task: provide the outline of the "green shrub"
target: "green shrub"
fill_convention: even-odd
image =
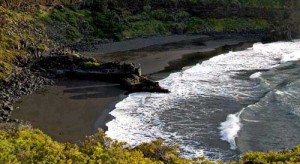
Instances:
[[[149,21],[140,21],[132,23],[131,23],[123,33],[124,37],[127,38],[137,37],[142,36],[161,35],[165,35],[170,34],[169,27],[170,25],[167,23],[161,21],[155,20],[151,20]]]
[[[218,32],[227,31],[241,31],[250,30],[263,29],[267,29],[271,27],[271,26],[266,20],[260,19],[239,18],[224,18],[220,19],[210,18],[203,19],[195,17],[193,17],[186,23],[187,25],[187,32],[190,33],[213,32],[212,31]]]
[[[123,26],[119,21],[119,20],[118,16],[114,13],[110,11],[105,11],[104,13],[96,12],[94,12],[92,16],[93,20],[93,23],[96,28],[96,35],[101,38],[112,38],[116,40],[120,40],[122,37]]]
[[[106,137],[102,131],[93,136],[89,137],[83,142],[82,146],[77,146],[76,144],[64,143],[59,143],[54,141],[39,130],[32,129],[28,127],[20,127],[9,131],[0,129],[0,163],[37,163],[35,162],[44,163],[117,163],[121,164],[126,163],[135,164],[142,163],[146,164],[157,163],[163,163],[160,161],[153,161],[150,159],[145,157],[141,151],[123,148],[123,144],[113,141]]]
[[[102,130],[92,136],[87,137],[81,144],[62,143],[56,142],[39,130],[33,129],[28,125],[2,124],[0,126],[0,163],[81,163],[98,163],[127,164],[161,164],[165,163],[172,164],[197,164],[225,163],[221,161],[214,162],[201,158],[190,160],[179,157],[178,146],[170,146],[164,145],[162,140],[157,140],[149,143],[145,143],[135,148],[128,148],[125,143],[117,142],[107,137]],[[300,146],[295,147],[297,148],[280,152],[249,152],[242,156],[241,161],[234,161],[229,163],[300,163]]]
[[[280,152],[266,152],[268,153],[262,152],[249,152],[244,155],[243,154],[242,161],[250,161],[256,163],[299,163],[300,161],[300,146],[297,146],[297,147],[291,150],[288,150]]]
[[[71,42],[75,41],[81,37],[81,33],[76,28],[72,26],[70,26],[66,28],[65,31],[66,38]]]

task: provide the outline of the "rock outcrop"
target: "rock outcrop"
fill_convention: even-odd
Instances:
[[[129,92],[155,92],[166,93],[169,91],[160,87],[158,83],[151,80],[141,75],[141,67],[132,63],[129,64],[125,63],[112,62],[104,63],[98,62],[96,59],[92,58],[83,57],[77,54],[67,50],[63,50],[65,51],[54,53],[50,53],[50,56],[43,57],[36,61],[32,64],[31,68],[48,76],[55,77],[66,77],[80,79],[98,80],[118,83],[125,89]]]
[[[18,120],[10,118],[11,113],[14,109],[13,107],[13,103],[17,101],[23,96],[31,94],[32,92],[45,86],[46,85],[51,85],[53,84],[52,80],[50,80],[41,76],[37,73],[32,72],[30,69],[24,68],[20,70],[14,70],[14,72],[0,82],[0,123],[3,122],[18,122]]]

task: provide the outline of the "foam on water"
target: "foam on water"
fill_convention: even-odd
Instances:
[[[235,140],[241,127],[239,114],[230,114],[230,107],[225,108],[222,102],[231,101],[242,104],[252,103],[263,94],[255,80],[234,78],[243,72],[257,70],[270,69],[279,63],[281,59],[284,55],[291,54],[300,49],[299,41],[293,42],[280,42],[268,44],[257,43],[252,48],[239,52],[232,52],[214,57],[208,60],[180,72],[174,73],[159,82],[161,86],[167,88],[172,92],[168,94],[144,93],[131,94],[125,99],[117,104],[115,109],[110,113],[116,118],[107,124],[108,128],[107,135],[114,139],[126,142],[133,146],[160,138],[164,139],[167,143],[180,144],[186,157],[196,157],[204,153],[205,155],[210,154],[212,150],[205,142],[207,138],[212,138],[216,137],[229,142],[232,149],[236,148]],[[222,151],[214,147],[215,152],[221,153],[222,157]],[[261,75],[258,73],[252,76],[252,78]],[[221,104],[216,104],[215,98]],[[214,115],[215,119],[208,119]],[[218,115],[224,113],[222,117]],[[227,121],[223,122],[227,117]]]
[[[238,135],[238,131],[241,129],[241,125],[239,115],[239,113],[235,114],[229,114],[225,122],[221,123],[221,127],[219,128],[221,132],[220,133],[222,137],[221,138],[222,140],[227,141],[230,143],[230,148],[234,150],[237,148],[235,141],[235,139]]]
[[[255,79],[259,78],[262,74],[261,72],[257,72],[253,74],[250,76],[250,79]]]
[[[284,54],[281,60],[281,63],[283,63],[291,61],[295,61],[300,59],[300,50],[299,50],[297,51],[296,51],[292,53],[285,55]]]

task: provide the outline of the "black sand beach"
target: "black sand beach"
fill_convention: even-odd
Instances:
[[[106,128],[105,124],[111,119],[109,112],[114,109],[114,105],[119,101],[126,96],[124,95],[125,91],[119,88],[118,84],[113,84],[96,81],[65,80],[58,82],[54,87],[53,85],[31,95],[23,97],[21,101],[15,105],[16,110],[12,113],[14,117],[30,123],[34,127],[42,130],[56,140],[61,141],[76,142],[83,139],[87,136],[91,135],[99,128]],[[161,41],[157,37],[151,38],[146,38],[130,40],[119,43],[112,43],[104,45],[99,45],[99,52],[89,53],[84,54],[95,57],[101,61],[106,61],[113,60],[137,63],[141,64],[143,74],[152,74],[151,77],[155,79],[160,79],[168,76],[171,66],[176,65],[175,70],[179,69],[192,63],[193,64],[204,58],[222,53],[225,51],[242,49],[250,46],[249,40],[245,38],[213,40],[208,39],[204,36],[191,36],[187,37],[181,36],[173,36]],[[180,65],[177,61],[185,61]],[[166,70],[168,72],[154,74]],[[206,38],[207,41],[202,40]]]

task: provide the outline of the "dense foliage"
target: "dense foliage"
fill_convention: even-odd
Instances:
[[[109,138],[101,131],[93,136],[87,137],[86,140],[79,144],[63,143],[55,142],[48,136],[44,134],[39,130],[33,129],[28,126],[21,125],[17,126],[12,124],[0,124],[0,163],[70,163],[90,163],[133,164],[142,163],[147,164],[154,163],[158,164],[167,163],[171,164],[214,163],[202,158],[191,160],[181,158],[178,153],[178,146],[167,146],[163,144],[162,140],[158,140],[150,143],[146,143],[134,148],[128,148],[125,144],[114,141]],[[239,161],[229,163],[280,163],[295,163],[300,162],[300,145],[292,150],[289,150],[281,152],[271,152],[267,153],[257,152],[250,152],[245,154]],[[224,163],[220,161],[216,163]]]
[[[66,36],[66,42],[72,42],[79,39],[88,40],[92,40],[96,38],[105,38],[119,40],[126,38],[131,38],[143,36],[178,34],[192,34],[196,33],[219,32],[228,31],[232,32],[252,30],[263,29],[267,29],[271,27],[271,24],[267,21],[263,19],[249,18],[222,18],[218,19],[214,18],[201,18],[192,16],[188,12],[181,10],[170,12],[168,10],[164,9],[151,10],[146,8],[142,12],[135,14],[128,13],[118,14],[110,10],[106,10],[102,12],[89,11],[84,9],[78,10],[65,8],[63,9],[56,9],[49,12],[41,18],[50,24],[59,24],[57,32],[61,34],[61,36]],[[60,42],[63,39],[59,38]]]
[[[79,145],[68,143],[59,143],[54,141],[39,130],[32,129],[27,126],[15,127],[14,125],[2,124],[0,129],[0,163],[33,163],[37,162],[42,163],[112,163],[129,164],[142,163],[146,164],[155,163],[193,163],[200,162],[200,159],[194,160],[187,160],[179,157],[175,148],[166,146],[160,141],[152,142],[154,143],[145,144],[140,148],[132,149],[126,148],[124,144],[113,141],[105,136],[105,134],[101,131],[93,136],[87,137],[86,140]],[[154,154],[149,155],[150,152]],[[145,151],[149,153],[144,153]]]
[[[298,146],[293,149],[280,152],[270,152],[266,153],[260,152],[249,152],[245,154],[242,158],[243,161],[252,161],[255,163],[270,163],[274,162],[279,163],[299,163],[300,161],[300,146]]]
[[[116,9],[120,9],[125,8],[134,11],[142,10],[144,6],[148,6],[148,5],[152,6],[161,7],[183,7],[190,4],[202,5],[225,6],[225,7],[232,6],[247,7],[270,8],[283,8],[292,3],[294,5],[298,3],[296,0],[0,0],[0,5],[13,9],[24,10],[31,11],[35,9],[37,5],[51,6],[60,5],[78,7],[86,7],[96,9],[112,8]]]

